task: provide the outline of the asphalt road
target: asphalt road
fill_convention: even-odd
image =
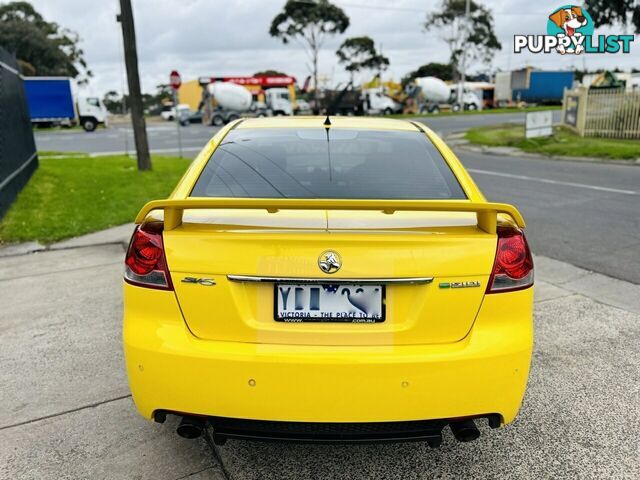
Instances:
[[[526,233],[534,253],[550,257],[617,278],[640,284],[640,167],[612,164],[559,161],[544,159],[493,156],[459,150],[457,154],[485,195],[490,200],[515,204],[522,212],[527,222]]]
[[[100,154],[111,153],[131,152],[135,151],[132,131],[130,127],[118,126],[113,126],[107,129],[99,129],[92,133],[76,130],[48,132],[36,131],[36,143],[39,150],[44,151],[69,151]],[[422,120],[438,133],[445,135],[477,126],[513,122],[524,122],[524,113],[508,113],[506,114],[488,114],[430,117],[426,120]],[[178,149],[178,129],[174,123],[165,122],[163,123],[149,123],[147,127],[150,149],[157,154],[168,153],[174,154]],[[183,149],[186,156],[194,156],[219,128],[196,124],[186,127],[180,127]],[[554,121],[559,121],[560,111],[553,111]]]

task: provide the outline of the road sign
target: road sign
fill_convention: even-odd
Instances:
[[[525,126],[525,138],[544,137],[553,135],[552,118],[552,112],[547,110],[548,111],[530,112],[526,113]]]
[[[180,88],[181,84],[181,79],[180,74],[176,71],[175,70],[170,73],[169,80],[169,82],[171,86],[174,90],[178,90]]]

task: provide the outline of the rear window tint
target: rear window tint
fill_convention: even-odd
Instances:
[[[337,129],[265,129],[240,129],[231,131],[214,152],[193,189],[191,196],[202,197],[320,198],[361,199],[466,199],[465,193],[438,150],[422,132]]]

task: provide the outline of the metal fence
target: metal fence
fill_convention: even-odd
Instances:
[[[627,139],[640,139],[640,92],[611,91],[603,90],[590,90],[587,99],[587,106],[584,135]]]
[[[578,132],[581,136],[629,139],[640,139],[640,91],[602,90],[589,90],[582,88],[570,91],[565,91],[563,102],[563,123]]]
[[[20,191],[26,184],[38,165],[38,159],[22,80],[15,57],[0,47],[0,218],[4,215]]]

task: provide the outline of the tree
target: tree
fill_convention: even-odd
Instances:
[[[443,0],[439,11],[429,14],[424,24],[425,29],[435,28],[443,31],[443,38],[449,46],[450,52],[450,62],[453,68],[452,74],[456,79],[459,75],[459,67],[463,59],[471,62],[479,60],[489,62],[493,56],[494,52],[501,49],[501,45],[495,34],[493,17],[491,11],[472,0],[470,2],[469,23],[465,25],[466,0]]]
[[[123,102],[126,96],[120,96],[115,90],[111,90],[104,94],[103,99],[103,103],[106,109],[111,113],[119,114],[124,113],[123,108]]]
[[[78,78],[79,83],[85,83],[93,73],[87,68],[83,50],[78,46],[80,39],[77,33],[61,27],[53,22],[47,22],[29,3],[22,1],[17,1],[6,4],[0,5],[0,45],[9,51],[14,52],[24,74],[42,76],[66,76]]]
[[[314,94],[317,106],[319,97],[318,86],[318,54],[327,36],[343,33],[349,27],[349,19],[342,9],[326,0],[309,1],[295,0],[287,0],[282,11],[273,18],[269,32],[271,36],[280,39],[286,44],[293,39],[302,44],[311,62],[311,69],[314,81]]]
[[[366,69],[382,71],[388,67],[389,63],[389,59],[380,53],[376,51],[374,41],[367,36],[349,38],[344,41],[336,52],[339,59],[339,63],[345,64],[345,68],[350,74],[352,83],[355,73]]]
[[[436,77],[444,81],[452,80],[452,72],[453,68],[451,64],[433,63],[429,63],[424,65],[423,65],[414,71],[410,72],[402,78],[401,83],[403,87],[412,82],[416,78],[431,76]]]
[[[591,16],[594,22],[597,26],[604,25],[610,25],[619,24],[627,27],[634,26],[636,31],[640,31],[640,3],[634,0],[618,0],[614,1],[608,0],[585,0],[585,7]]]

